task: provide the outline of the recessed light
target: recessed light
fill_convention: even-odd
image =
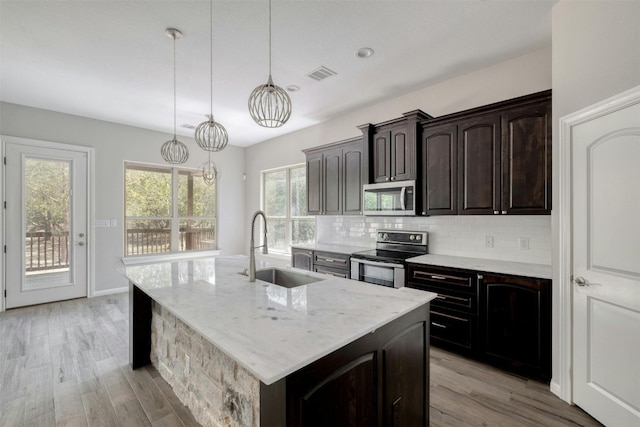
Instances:
[[[286,85],[286,90],[290,92],[296,92],[300,90],[300,87],[296,85],[288,85],[287,87]]]
[[[367,58],[374,55],[374,50],[370,48],[365,47],[357,50],[356,49],[355,56],[356,56],[360,58]]]

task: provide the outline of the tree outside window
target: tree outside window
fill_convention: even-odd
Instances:
[[[216,185],[207,185],[202,178],[201,172],[175,168],[126,163],[125,171],[125,255],[129,256],[216,249]]]
[[[311,243],[315,241],[315,217],[307,215],[306,170],[304,165],[297,165],[263,172],[263,207],[268,223],[267,231],[269,250],[274,252],[289,253],[291,244]]]

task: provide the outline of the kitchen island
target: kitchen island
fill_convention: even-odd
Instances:
[[[399,425],[428,425],[429,357],[429,303],[436,294],[406,288],[394,289],[298,270],[302,274],[319,279],[315,283],[287,288],[258,280],[252,283],[241,272],[249,265],[245,256],[203,258],[126,267],[124,273],[130,282],[131,305],[131,362],[134,369],[152,363],[198,420],[205,425]],[[268,267],[266,263],[258,263],[258,269]]]

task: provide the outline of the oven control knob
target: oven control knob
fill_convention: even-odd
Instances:
[[[421,239],[421,235],[416,235],[415,238],[416,241],[420,241]]]
[[[382,238],[383,240],[387,240],[388,239],[388,235],[389,234],[386,233],[382,234]]]
[[[412,241],[416,240],[416,236],[415,235],[411,235],[410,234],[409,239]]]

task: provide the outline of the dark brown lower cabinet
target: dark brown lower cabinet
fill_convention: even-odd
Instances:
[[[261,385],[261,423],[268,421],[268,425],[319,426],[428,426],[429,420],[429,303],[421,307],[309,365],[270,386]]]
[[[550,313],[551,309],[550,298],[550,280],[501,275],[484,274],[480,284],[482,305],[481,346],[484,358],[492,363],[521,374],[546,380],[550,380]]]
[[[313,251],[305,249],[297,248],[292,248],[292,267],[306,270],[313,271]]]
[[[409,264],[407,286],[437,293],[438,297],[431,302],[430,324],[431,344],[476,359],[530,378],[546,381],[550,380],[551,368],[551,280],[490,273],[446,267],[417,264]]]

